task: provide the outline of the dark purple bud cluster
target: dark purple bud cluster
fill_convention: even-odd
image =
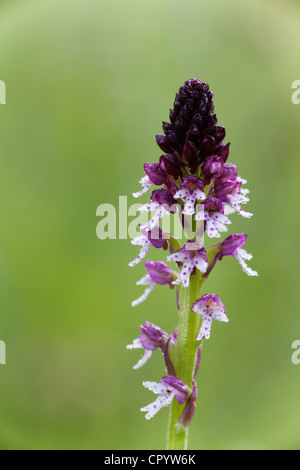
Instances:
[[[177,201],[184,208],[183,215],[194,215],[197,202],[203,203],[210,198],[217,199],[220,212],[224,214],[224,208],[219,205],[226,203],[233,206],[233,211],[239,212],[243,217],[250,217],[250,214],[242,210],[240,204],[247,203],[246,190],[242,189],[243,180],[238,177],[236,166],[226,162],[229,155],[229,143],[223,143],[226,134],[225,128],[217,125],[217,118],[214,112],[213,94],[209,89],[209,85],[197,79],[190,79],[184,84],[176,95],[174,106],[170,113],[170,123],[163,122],[164,135],[155,136],[159,147],[166,153],[161,156],[158,162],[144,164],[145,175],[141,182],[143,189],[133,195],[137,197],[143,195],[150,187],[157,186],[162,187],[152,192],[151,201],[160,205],[164,205],[166,210],[172,214],[176,213],[175,207]],[[208,236],[218,236],[218,230],[212,229]],[[208,230],[207,220],[205,220],[205,230]],[[151,223],[146,230],[152,229]],[[154,206],[149,206],[149,211]]]
[[[163,127],[164,135],[156,135],[156,141],[160,148],[166,153],[177,157],[177,164],[181,167],[188,167],[192,173],[196,173],[198,166],[202,164],[211,156],[220,157],[225,164],[229,154],[229,144],[222,144],[226,134],[225,128],[217,125],[217,117],[214,111],[213,94],[209,89],[209,85],[196,79],[190,79],[180,89],[175,98],[174,107],[170,112],[170,123],[163,121]]]

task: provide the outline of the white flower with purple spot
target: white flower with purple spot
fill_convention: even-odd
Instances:
[[[165,251],[168,247],[168,243],[167,240],[171,235],[162,231],[160,227],[155,226],[151,231],[147,231],[143,230],[140,232],[143,234],[135,238],[131,242],[132,244],[141,246],[140,252],[136,259],[129,263],[129,266],[133,267],[142,261],[146,256],[152,246],[156,248],[163,248]]]
[[[237,212],[245,218],[250,218],[253,214],[245,211],[241,208],[241,204],[246,204],[250,199],[246,196],[250,191],[247,189],[242,188],[242,185],[246,184],[248,181],[242,178],[237,175],[237,167],[232,164],[225,164],[223,174],[215,182],[214,187],[214,191],[215,197],[226,203],[231,205],[232,207],[228,206],[225,209],[225,216],[233,212]]]
[[[203,181],[195,176],[189,176],[184,178],[180,186],[180,190],[178,190],[174,196],[174,199],[181,199],[185,200],[183,214],[188,215],[193,215],[195,212],[195,205],[197,200],[202,201],[207,197],[203,191],[204,185]]]
[[[250,218],[253,214],[249,212],[244,211],[240,206],[249,202],[249,198],[246,196],[249,192],[249,190],[241,188],[242,184],[246,183],[246,180],[232,175],[230,176],[235,179],[221,180],[216,180],[214,188],[215,197],[226,203],[230,205],[228,209],[225,209],[225,216],[234,211],[239,213],[242,217],[246,218]]]
[[[206,232],[209,238],[220,238],[221,236],[220,232],[224,232],[228,231],[226,225],[232,223],[229,219],[224,213],[224,204],[219,199],[213,198],[207,198],[203,203],[204,210],[199,210],[195,217],[195,220],[200,221],[202,220],[206,222]]]
[[[152,403],[142,408],[140,410],[147,413],[145,417],[148,420],[152,418],[162,408],[171,404],[174,398],[176,398],[179,404],[184,404],[188,397],[189,393],[188,387],[179,379],[173,376],[165,376],[159,383],[150,381],[143,382],[143,386],[154,393],[160,396]]]
[[[247,275],[252,276],[258,276],[258,272],[252,269],[246,264],[245,260],[251,260],[253,257],[253,255],[249,253],[245,250],[243,248],[239,248],[235,251],[234,255],[240,264],[243,270]]]
[[[175,285],[179,285],[181,282],[184,287],[188,287],[190,282],[190,277],[194,269],[198,269],[200,272],[205,273],[207,268],[207,258],[206,251],[202,244],[198,242],[192,242],[190,241],[176,252],[167,257],[167,261],[173,261],[177,263],[183,263],[181,271],[177,279],[172,283]]]
[[[177,209],[175,200],[171,192],[166,189],[158,189],[153,192],[151,196],[151,202],[140,207],[139,210],[141,212],[154,212],[154,214],[148,223],[144,224],[140,226],[141,230],[150,231],[158,224],[160,219],[164,216],[166,212],[170,212],[174,215]]]
[[[244,218],[249,218],[253,216],[253,214],[249,212],[244,211],[241,207],[241,204],[245,204],[249,202],[250,199],[245,195],[248,194],[249,190],[245,189],[239,189],[239,191],[228,194],[227,198],[233,209],[238,213]]]
[[[147,192],[153,184],[148,175],[146,175],[138,182],[141,184],[142,188],[140,191],[133,193],[133,197],[137,198],[141,196]]]
[[[154,212],[154,214],[149,221],[145,224],[141,225],[141,229],[147,231],[151,231],[159,222],[159,220],[163,218],[166,212],[165,208],[158,203],[156,202],[150,202],[140,207],[139,210],[141,212]]]
[[[202,322],[200,330],[198,335],[197,340],[200,341],[204,338],[209,339],[211,334],[211,329],[213,320],[217,320],[221,322],[228,322],[229,320],[224,312],[226,311],[225,307],[217,295],[209,294],[205,294],[199,299],[194,303],[191,310],[198,314],[202,317]]]
[[[136,265],[145,258],[150,249],[152,245],[149,239],[144,234],[133,239],[131,242],[133,245],[137,245],[141,246],[140,252],[136,259],[130,262],[128,266],[132,267]]]

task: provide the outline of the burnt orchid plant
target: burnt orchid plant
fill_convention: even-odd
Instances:
[[[140,181],[142,189],[133,195],[137,197],[144,195],[149,189],[153,189],[149,202],[139,208],[150,215],[150,220],[140,226],[140,235],[131,241],[140,247],[140,252],[130,266],[134,266],[144,260],[150,250],[162,249],[167,252],[166,261],[170,262],[170,266],[161,261],[145,261],[146,275],[136,284],[145,286],[144,294],[131,304],[136,306],[145,300],[156,285],[164,285],[177,290],[178,324],[173,333],[169,335],[159,327],[146,321],[140,328],[141,334],[127,349],[143,349],[143,355],[133,369],[137,369],[145,364],[155,350],[160,349],[164,357],[166,372],[159,382],[147,381],[142,385],[158,396],[155,401],[141,409],[147,419],[152,418],[163,407],[171,405],[167,442],[167,448],[177,450],[186,449],[189,426],[195,410],[197,395],[196,377],[201,359],[201,352],[204,341],[210,338],[213,321],[228,322],[225,307],[216,294],[202,292],[203,285],[217,262],[227,256],[236,258],[247,275],[258,276],[245,262],[253,257],[244,249],[247,234],[232,234],[220,242],[209,247],[204,246],[204,234],[210,239],[219,238],[231,222],[228,216],[235,212],[248,219],[252,214],[243,210],[242,205],[248,202],[248,190],[243,187],[246,181],[237,175],[236,165],[227,162],[230,144],[224,143],[225,128],[217,125],[217,118],[214,112],[213,94],[206,83],[193,78],[183,85],[176,96],[174,107],[170,112],[170,122],[163,122],[163,135],[156,136],[157,144],[164,153],[157,162],[144,164],[145,175]],[[189,227],[190,238],[185,235],[180,241],[173,235],[162,230],[160,223],[165,214],[174,214],[185,228]]]

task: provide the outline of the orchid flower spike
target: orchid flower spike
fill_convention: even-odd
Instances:
[[[205,243],[205,234],[208,239],[221,238],[231,225],[231,215],[237,213],[247,220],[253,215],[242,208],[249,200],[249,190],[243,187],[248,182],[239,176],[236,165],[229,162],[230,143],[225,141],[226,134],[225,127],[219,125],[214,105],[213,94],[208,84],[197,79],[192,79],[185,82],[176,95],[174,105],[169,114],[169,122],[162,122],[163,133],[156,136],[156,141],[163,154],[158,157],[156,162],[144,163],[144,175],[140,181],[141,189],[132,195],[137,198],[151,191],[151,197],[138,208],[144,214],[146,223],[139,225],[140,233],[131,243],[140,248],[137,257],[128,264],[132,267],[139,264],[153,248],[160,249],[162,256],[167,249],[171,251],[161,259],[174,263],[176,267],[173,271],[164,261],[145,261],[146,274],[136,284],[145,286],[145,292],[136,300],[132,302],[132,307],[141,304],[158,284],[176,290],[179,322],[172,335],[168,335],[163,329],[147,321],[140,326],[141,334],[126,349],[142,349],[142,356],[134,366],[137,370],[147,362],[155,350],[160,349],[164,358],[167,374],[158,382],[149,381],[143,382],[144,387],[158,395],[156,401],[140,409],[146,413],[146,419],[152,418],[161,408],[169,405],[176,399],[180,406],[172,406],[167,445],[169,449],[184,449],[187,441],[187,430],[196,408],[197,393],[196,377],[200,365],[203,340],[210,338],[213,321],[228,322],[225,307],[217,295],[205,294],[199,297],[204,283],[214,267],[225,256],[236,258],[247,275],[252,276],[259,275],[245,263],[253,257],[245,249],[247,235],[234,233],[208,249]],[[174,215],[185,230],[181,238],[164,232],[169,214]],[[152,315],[160,315],[155,311]]]

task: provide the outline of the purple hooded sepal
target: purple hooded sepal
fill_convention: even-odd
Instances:
[[[241,183],[237,181],[237,169],[236,165],[226,163],[223,167],[223,171],[221,175],[216,179],[214,186],[215,197],[219,198],[223,201],[226,201],[228,194],[233,192],[240,191]]]
[[[166,172],[162,169],[159,163],[155,162],[156,163],[145,163],[144,166],[144,170],[147,175],[152,183],[159,186],[165,183],[167,176]]]
[[[219,179],[219,181],[225,182],[223,181],[236,181],[237,177],[237,166],[231,163],[225,163],[224,166],[222,175]]]
[[[183,411],[177,423],[186,428],[188,428],[192,419],[194,415],[195,411],[197,396],[198,392],[196,384],[193,380],[192,382],[193,386],[193,390],[187,401]]]
[[[224,214],[224,203],[218,199],[217,198],[209,197],[206,200],[201,203],[203,206],[205,211],[208,212],[218,212]]]
[[[159,189],[153,191],[151,197],[152,202],[155,202],[165,207],[165,209],[169,211],[170,213],[174,214],[176,213],[177,203],[172,194],[169,190],[165,189]]]
[[[220,245],[220,250],[218,254],[218,258],[221,260],[223,256],[227,256],[234,257],[237,249],[244,248],[248,235],[244,233],[240,234],[232,234],[225,239]]]
[[[225,256],[234,257],[238,249],[244,248],[248,235],[244,233],[240,234],[232,234],[229,236],[222,242],[216,245],[212,249],[216,253],[213,259],[209,264],[206,272],[203,276],[204,279],[208,277],[214,266],[217,260],[221,260]]]
[[[190,191],[191,192],[196,189],[200,189],[202,192],[204,187],[204,183],[200,178],[191,175],[184,178],[180,186],[180,189],[189,189]]]
[[[187,241],[187,243],[181,248],[177,251],[179,253],[184,252],[196,254],[200,255],[206,262],[207,260],[207,258],[206,251],[203,245],[199,242],[191,241]]]
[[[166,264],[162,262],[158,262],[146,261],[145,266],[149,275],[154,283],[156,284],[165,285],[169,285],[171,289],[172,288],[175,287],[171,284],[174,280],[174,276],[172,271]]]
[[[222,175],[224,171],[224,163],[222,157],[212,156],[206,160],[201,169],[202,173],[207,177],[209,183],[210,178],[220,178]]]
[[[169,354],[169,346],[171,341],[175,345],[177,341],[177,330],[170,336],[159,327],[147,321],[145,321],[144,325],[140,325],[141,334],[138,339],[141,346],[146,351],[153,351],[160,348],[163,354],[167,371],[170,376],[176,377],[174,367]]]
[[[188,387],[182,381],[176,377],[168,375],[162,378],[161,382],[165,384],[168,388],[169,390],[173,392],[179,404],[184,404],[188,397],[189,391],[188,392]]]
[[[166,341],[167,341],[168,335],[160,328],[154,324],[147,321],[143,324],[145,325],[140,325],[141,334],[139,337],[140,342],[142,346],[145,350],[149,350],[151,351],[155,350],[159,348],[163,348]]]
[[[196,305],[199,307],[205,307],[209,305],[211,303],[213,303],[220,307],[225,312],[226,310],[224,305],[221,301],[217,295],[213,294],[205,294],[201,297],[194,303],[192,308]]]
[[[216,180],[214,187],[215,196],[222,201],[230,203],[230,201],[227,196],[230,194],[239,194],[241,187],[241,182],[234,181],[230,180],[222,181]]]
[[[168,242],[166,238],[167,234],[165,234],[159,226],[154,226],[150,231],[146,231],[146,230],[142,231],[142,234],[146,236],[151,243],[155,248],[162,248],[165,250],[169,249],[168,248]]]

